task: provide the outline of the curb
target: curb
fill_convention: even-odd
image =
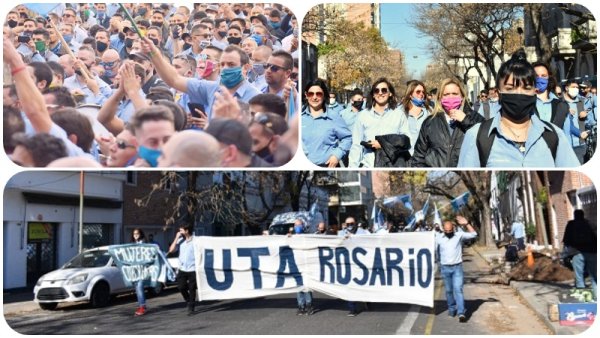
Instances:
[[[531,302],[522,293],[513,283],[509,282],[508,286],[512,288],[512,289],[516,291],[519,297],[526,305],[529,308],[535,313],[538,318],[540,318],[545,325],[549,330],[551,332],[555,335],[559,335],[559,330],[555,326],[549,319],[545,314],[539,312]],[[489,265],[489,263],[481,253],[474,247],[476,246],[471,246],[474,252],[483,260]]]

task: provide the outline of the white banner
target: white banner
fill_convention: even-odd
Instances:
[[[434,295],[434,232],[428,232],[373,235],[356,235],[349,238],[319,235],[227,237],[194,237],[199,300],[249,298],[311,290],[321,292],[337,298],[353,301],[408,303],[432,307]]]

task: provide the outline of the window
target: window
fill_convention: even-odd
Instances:
[[[127,173],[126,184],[129,185],[136,186],[137,184],[137,172],[133,171],[128,171]]]

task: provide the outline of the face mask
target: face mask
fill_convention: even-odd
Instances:
[[[65,34],[67,35],[63,35],[64,40],[68,43],[70,43],[73,37],[73,35],[71,34]]]
[[[134,41],[133,39],[126,38],[125,41],[125,47],[130,49],[131,48],[132,48]]]
[[[303,225],[296,225],[298,226],[294,226],[294,230],[295,234],[301,234],[303,231]]]
[[[346,229],[348,232],[352,232],[354,228],[353,226],[347,226]]]
[[[462,102],[462,98],[460,97],[446,97],[441,99],[441,104],[444,109],[444,110],[449,111],[453,109],[457,109],[461,106]]]
[[[142,146],[140,146],[138,150],[138,156],[143,159],[151,165],[151,167],[157,167],[157,162],[159,157],[161,156],[162,152],[161,150],[152,149]]]
[[[230,89],[234,87],[244,80],[242,73],[242,68],[240,67],[234,67],[232,68],[226,68],[222,69],[221,74],[221,84],[223,84],[226,88]]]
[[[259,76],[263,75],[265,73],[265,69],[264,64],[253,64],[253,69],[252,69],[254,73],[255,73]]]
[[[200,74],[202,78],[206,78],[210,76],[213,72],[215,68],[216,64],[216,63],[210,60],[206,60],[205,63],[206,64],[204,72],[201,74]]]
[[[496,97],[490,97],[489,100],[491,102],[498,102],[498,98]]]
[[[105,69],[104,76],[107,78],[112,78],[116,75],[113,71],[112,69]]]
[[[227,36],[227,32],[219,31],[217,32],[218,34],[221,38],[225,38]]]
[[[240,37],[228,37],[227,39],[230,45],[239,45],[242,40],[242,38]]]
[[[235,9],[234,12],[237,16],[238,15],[241,13],[241,10],[239,9]]]
[[[536,90],[540,93],[545,92],[547,88],[549,80],[548,79],[548,78],[541,77],[537,77],[536,80],[535,87],[536,85]]]
[[[37,41],[36,43],[35,41],[35,46],[36,50],[40,53],[42,53],[46,51],[46,43],[43,41]]]
[[[568,91],[568,95],[573,99],[577,98],[577,97],[579,94],[579,89],[577,88],[569,88]]]
[[[12,20],[8,20],[8,25],[10,28],[14,28],[18,25],[18,21],[14,20],[10,19]]]
[[[413,104],[414,105],[418,107],[423,107],[425,103],[425,101],[424,99],[420,99],[412,97],[411,96],[411,101]]]
[[[361,109],[363,102],[361,101],[354,101],[352,104],[353,107],[357,109]]]
[[[269,25],[274,29],[279,29],[281,25],[281,22],[277,22],[269,21]]]
[[[272,138],[267,145],[260,150],[256,151],[255,154],[261,158],[266,160],[267,159],[271,157],[269,146],[271,144],[272,140]]]
[[[334,105],[336,103],[336,99],[334,98],[330,98],[329,100],[329,104],[332,105]]]
[[[203,49],[209,46],[210,46],[210,41],[206,40],[202,40],[204,41],[201,41],[199,45],[200,49]]]
[[[455,233],[453,232],[444,232],[445,236],[449,239],[452,239],[450,238],[454,237]]]
[[[246,10],[242,10],[243,14],[246,16],[248,16],[249,12]]]
[[[536,106],[537,97],[534,95],[517,94],[513,94],[501,93],[500,98],[501,111],[503,115],[505,115],[510,119],[514,121],[521,121],[530,116],[533,112]]]
[[[105,43],[100,41],[96,41],[97,51],[99,52],[103,52],[108,48],[108,44]]]
[[[251,38],[253,38],[256,42],[258,46],[262,46],[263,45],[263,41],[262,36],[257,34],[253,34],[252,36],[251,34]]]
[[[137,14],[140,16],[145,16],[147,13],[147,8],[143,7],[138,9]]]
[[[182,48],[183,48],[184,51],[192,47],[193,46],[189,43],[184,43]]]
[[[150,23],[154,26],[161,27],[163,26],[163,22],[153,21]]]
[[[150,39],[153,43],[155,46],[159,46],[159,42],[160,43],[158,39],[154,38],[150,38]]]

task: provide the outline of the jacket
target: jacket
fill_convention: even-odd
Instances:
[[[469,107],[465,105],[464,110],[466,116],[462,122],[456,122],[457,126],[451,135],[445,115],[440,113],[427,117],[423,123],[415,146],[413,155],[411,162],[411,167],[455,167],[457,166],[464,135],[472,126],[485,120],[484,117],[474,111]]]
[[[407,167],[410,156],[409,149],[410,151],[410,138],[406,135],[400,134],[390,134],[386,135],[381,135],[374,137],[381,144],[381,149],[376,150],[374,165],[376,167]]]

